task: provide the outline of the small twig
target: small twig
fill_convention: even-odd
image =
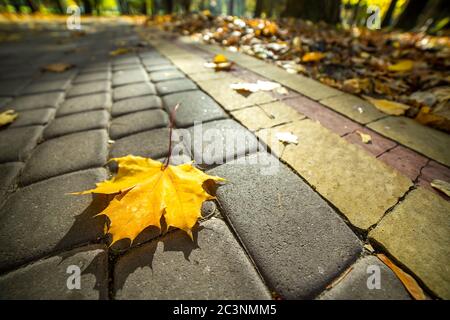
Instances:
[[[172,110],[170,114],[169,122],[169,152],[167,158],[165,162],[162,170],[163,170],[168,167],[172,153],[172,135],[175,119],[176,112],[180,104],[179,102]]]

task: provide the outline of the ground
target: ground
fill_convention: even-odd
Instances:
[[[101,299],[412,299],[399,279],[377,256],[380,252],[386,255],[419,283],[428,298],[450,298],[449,198],[429,185],[435,179],[450,181],[449,135],[403,117],[387,116],[358,98],[248,56],[193,42],[188,38],[123,22],[90,21],[82,33],[65,30],[63,22],[31,29],[25,24],[17,41],[2,43],[0,50],[0,111],[14,109],[20,114],[15,122],[0,130],[0,299]],[[206,202],[192,242],[182,231],[171,231],[162,235],[155,229],[146,229],[131,245],[125,241],[109,247],[109,237],[104,235],[105,217],[92,217],[108,204],[106,198],[72,195],[68,193],[89,189],[116,170],[107,159],[131,154],[163,160],[169,150],[169,112],[180,101],[181,106],[176,116],[174,137],[179,143],[173,164],[192,160],[207,173],[227,178],[227,183],[217,189],[217,200]],[[287,88],[287,92],[258,92],[245,97],[231,89],[231,82],[273,80]],[[233,70],[216,72],[203,66],[218,53],[225,53],[235,64]],[[73,68],[60,73],[42,72],[41,68],[50,63],[71,63]],[[380,271],[381,286],[376,290],[368,287],[369,266]],[[284,144],[273,138],[277,132],[290,132],[298,137],[298,144]],[[70,286],[70,265],[81,269],[80,288]],[[200,121],[204,131],[218,129],[214,138],[194,134]],[[228,147],[230,132],[233,137],[245,137],[244,143]],[[372,143],[362,143],[358,131],[372,136]]]

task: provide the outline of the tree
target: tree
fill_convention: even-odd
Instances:
[[[361,1],[363,0],[358,0],[358,1],[353,10],[353,14],[351,20],[351,25],[356,25],[359,13],[361,6]]]
[[[181,0],[181,5],[183,9],[183,10],[185,13],[189,13],[190,12],[191,2],[193,1],[189,0]]]
[[[421,27],[424,26],[428,29],[433,29],[440,20],[450,17],[450,7],[448,4],[448,0],[429,0],[429,1],[422,14],[421,14],[417,23],[417,26]]]
[[[229,15],[233,15],[234,13],[234,0],[228,0],[228,8],[227,12],[228,10],[227,14]]]
[[[256,3],[254,13],[254,17],[260,17],[262,13],[263,7],[263,0],[256,0]]]
[[[384,17],[382,22],[381,27],[387,27],[391,25],[392,23],[393,14],[396,7],[397,3],[398,0],[391,0],[389,7]]]
[[[83,0],[81,1],[83,6],[84,12],[86,14],[92,14],[92,6],[90,0]]]
[[[416,26],[418,21],[419,16],[422,12],[427,4],[427,0],[409,0],[404,10],[396,22],[395,27],[404,30],[410,30]]]
[[[26,0],[26,3],[30,9],[32,13],[37,12],[38,10],[38,6],[36,6],[36,4],[31,0]]]
[[[337,24],[340,20],[340,10],[341,0],[287,0],[287,4],[285,9],[282,15],[286,17],[294,17],[313,21],[314,22],[322,21],[326,22],[330,24]]]
[[[166,0],[165,3],[165,8],[166,14],[170,14],[173,13],[174,5],[174,4],[173,0]]]
[[[128,3],[126,0],[119,0],[119,6],[121,14],[128,14],[130,13]]]

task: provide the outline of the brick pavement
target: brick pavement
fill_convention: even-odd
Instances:
[[[131,25],[105,26],[71,41],[87,50],[78,51],[55,45],[55,39],[47,37],[28,38],[19,53],[13,45],[0,48],[0,109],[15,108],[21,115],[14,124],[0,130],[0,258],[0,297],[7,299],[23,298],[92,299],[153,299],[176,298],[212,299],[269,299],[277,296],[287,299],[342,298],[409,298],[399,280],[363,246],[373,239],[395,257],[399,256],[390,230],[384,224],[384,214],[394,206],[390,219],[397,210],[406,222],[408,212],[396,203],[405,197],[404,206],[412,206],[419,193],[408,191],[414,183],[425,183],[442,172],[442,165],[403,149],[398,143],[373,135],[381,143],[369,150],[371,156],[354,144],[353,132],[361,126],[290,90],[286,96],[269,93],[257,94],[244,98],[228,90],[227,84],[236,80],[261,76],[241,69],[229,73],[217,73],[203,68],[204,60],[211,55],[153,38],[153,46],[138,44],[141,40]],[[226,148],[229,141],[221,136],[211,142],[204,136],[184,140],[172,162],[177,163],[192,159],[201,159],[208,150],[225,150],[217,160],[226,164],[201,165],[210,173],[225,177],[230,182],[218,189],[216,202],[205,203],[203,213],[208,217],[199,224],[192,243],[180,230],[161,235],[151,228],[144,231],[130,249],[127,240],[107,248],[108,238],[103,235],[104,217],[92,217],[108,203],[105,197],[71,196],[66,193],[87,189],[108,176],[115,167],[105,164],[109,158],[132,154],[161,159],[168,154],[168,113],[178,101],[183,103],[177,114],[174,140],[194,131],[194,122],[201,121],[204,128],[229,130],[247,138],[244,144]],[[282,161],[260,149],[265,139],[257,140],[262,131],[293,124],[300,136],[322,138],[323,153],[312,140],[297,147],[271,146]],[[448,297],[446,270],[438,272],[444,283],[438,286],[419,257],[405,263],[409,270],[424,282],[427,292],[433,296]],[[366,265],[380,265],[384,290],[372,292],[364,284]],[[67,267],[74,264],[82,269],[81,290],[71,290],[66,287]],[[73,62],[76,67],[61,74],[41,73],[39,67],[51,62]],[[338,94],[308,81],[303,92],[312,92],[317,99],[327,99]],[[396,166],[403,158],[412,163],[405,177],[373,156]],[[108,53],[119,46],[139,48],[132,53],[111,57]],[[330,290],[326,287],[349,268],[353,269],[346,278]],[[272,175],[264,174],[266,163],[276,163],[278,170]],[[448,203],[442,200],[439,219],[446,216]],[[248,65],[263,70],[265,65],[247,59]],[[447,257],[444,249],[436,263],[445,265]],[[430,223],[434,223],[433,209],[425,205]],[[440,243],[437,235],[420,248]],[[319,176],[321,160],[329,171]],[[337,135],[325,128],[339,128]],[[59,38],[67,37],[67,31],[60,31]],[[203,153],[192,146],[202,144]],[[440,234],[447,232],[444,221]],[[244,159],[253,165],[241,164]]]

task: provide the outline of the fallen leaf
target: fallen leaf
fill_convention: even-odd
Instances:
[[[329,290],[336,286],[353,270],[353,266],[351,266],[348,268],[337,278],[324,289]]]
[[[283,95],[287,95],[289,93],[287,89],[284,87],[280,87],[276,89],[276,92],[279,94]]]
[[[208,62],[204,64],[205,67],[214,69],[217,71],[226,71],[231,70],[232,65],[233,67],[233,62],[228,61],[226,62],[216,63],[212,62]]]
[[[257,82],[255,83],[239,83],[231,84],[231,88],[237,91],[240,91],[253,93],[259,91],[272,91],[272,90],[280,88],[282,86],[278,83],[269,81],[265,81],[257,80]]]
[[[379,110],[387,114],[391,115],[395,115],[397,116],[402,115],[410,108],[408,105],[383,99],[377,99],[366,96],[364,96],[365,99],[370,102]]]
[[[364,144],[367,144],[371,142],[372,140],[371,136],[368,134],[366,134],[357,130],[356,133],[360,134],[361,140]]]
[[[383,254],[377,254],[377,257],[387,266],[393,271],[414,299],[419,300],[426,300],[426,297],[423,291],[416,281],[412,276],[405,272],[397,266],[388,258]]]
[[[411,60],[402,60],[397,63],[392,65],[387,66],[389,71],[398,72],[406,72],[412,70],[414,66],[414,62]]]
[[[129,155],[125,157],[110,159],[118,163],[118,173],[112,179],[98,183],[94,189],[76,193],[81,194],[97,193],[108,194],[117,194],[105,209],[98,215],[106,215],[110,221],[108,232],[112,234],[112,244],[121,239],[127,238],[133,241],[141,231],[150,226],[161,228],[160,221],[163,216],[168,227],[174,227],[183,230],[192,238],[192,228],[201,216],[202,202],[216,198],[204,190],[203,183],[209,180],[216,182],[225,180],[222,178],[208,175],[194,167],[189,163],[176,166],[169,165],[165,167],[163,163],[147,158]]]
[[[448,196],[450,197],[450,183],[441,180],[435,179],[430,183],[432,187],[444,193]]]
[[[5,111],[0,113],[0,127],[13,122],[18,116],[18,114],[13,110],[7,110]]]
[[[225,63],[223,62],[228,62],[228,61],[227,57],[221,54],[218,54],[214,57],[213,62],[216,64]]]
[[[277,132],[276,131],[275,136],[280,142],[291,144],[298,144],[298,137],[295,135],[289,132]]]
[[[302,60],[304,62],[316,62],[321,60],[325,58],[325,55],[321,52],[310,52],[303,55]]]
[[[110,56],[116,56],[125,54],[131,51],[129,48],[119,48],[115,50],[109,52]]]
[[[65,63],[55,63],[44,66],[42,69],[44,71],[52,72],[61,73],[65,71],[74,67],[74,65],[73,64]]]

